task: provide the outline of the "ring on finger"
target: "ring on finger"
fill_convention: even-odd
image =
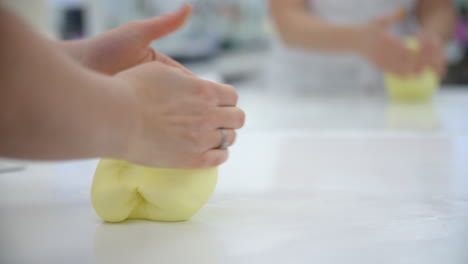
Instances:
[[[220,129],[221,135],[222,135],[221,140],[221,142],[219,146],[218,145],[218,149],[227,149],[229,146],[228,137],[228,133],[226,129]]]

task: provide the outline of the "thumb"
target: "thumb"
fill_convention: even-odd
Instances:
[[[189,4],[183,4],[178,10],[161,16],[156,17],[141,21],[141,28],[144,38],[149,42],[154,40],[165,36],[177,30],[182,26],[183,26],[193,10]]]
[[[399,22],[405,18],[407,13],[407,12],[404,8],[400,8],[396,10],[381,17],[376,19],[374,22],[379,26],[383,28],[386,28],[394,24]]]

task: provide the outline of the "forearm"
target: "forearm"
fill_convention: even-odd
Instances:
[[[432,0],[420,0],[417,7],[417,15],[421,25],[423,29],[431,32],[437,35],[442,41],[447,42],[451,40],[453,36],[453,32],[455,21],[456,16],[452,0],[440,0],[436,1]]]
[[[54,49],[54,45],[33,32],[14,17],[0,9],[0,32],[3,37],[0,46],[1,59],[0,64],[0,156],[40,160],[54,160],[111,156],[119,151],[129,131],[132,106],[124,100],[125,92],[121,87],[113,87],[117,84],[111,78],[85,69],[64,54]]]
[[[272,16],[281,39],[286,45],[299,48],[316,50],[326,52],[357,52],[360,47],[359,37],[363,32],[358,26],[334,25],[324,21],[318,17],[313,16],[306,10],[306,6],[300,4],[301,0],[288,1],[278,0],[270,0],[270,5]]]

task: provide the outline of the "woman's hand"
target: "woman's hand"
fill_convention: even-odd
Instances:
[[[360,29],[358,36],[360,45],[359,53],[385,72],[390,72],[402,76],[407,76],[421,73],[425,69],[430,68],[435,70],[441,79],[445,74],[447,65],[443,47],[442,40],[438,38],[432,32],[422,30],[417,37],[419,48],[418,50],[413,50],[406,45],[404,39],[400,39],[389,31],[389,27],[403,18],[405,13],[402,9],[377,19]]]
[[[390,26],[400,21],[404,18],[405,14],[404,10],[398,10],[380,18],[374,20],[360,29],[358,35],[360,45],[358,53],[360,54],[385,72],[389,72],[403,76],[407,76],[421,71],[421,56],[406,46],[403,40],[392,34],[389,29]]]
[[[417,35],[420,47],[419,54],[420,52],[420,59],[418,64],[417,69],[423,69],[430,68],[436,71],[441,79],[445,76],[447,69],[447,62],[442,39],[438,37],[433,33],[428,31],[423,30]]]
[[[177,30],[183,25],[190,15],[192,10],[190,6],[185,3],[179,10],[162,16],[140,21],[132,22],[102,34],[90,39],[70,42],[60,42],[59,44],[65,51],[82,64],[96,71],[107,74],[112,75],[135,66],[146,62],[155,61],[180,69],[188,74],[193,74],[175,61],[163,54],[157,52],[150,46],[151,42],[167,35]]]
[[[134,129],[124,141],[122,146],[111,157],[130,161],[147,166],[166,168],[189,168],[214,167],[224,162],[227,158],[228,152],[223,149],[217,149],[222,140],[221,128],[227,129],[227,136],[229,145],[233,144],[236,135],[235,130],[243,126],[245,117],[244,112],[236,107],[237,101],[237,94],[234,88],[228,85],[218,84],[185,74],[182,70],[167,66],[158,62],[151,62],[129,69],[118,74],[113,77],[120,85],[124,85],[128,94],[126,98],[132,101],[133,108],[128,110],[134,118]]]

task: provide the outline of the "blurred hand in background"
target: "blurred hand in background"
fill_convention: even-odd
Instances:
[[[444,47],[444,40],[439,36],[430,31],[425,30],[421,30],[418,35],[418,39],[420,47],[420,58],[418,66],[418,70],[428,67],[434,70],[438,73],[439,77],[442,78],[446,75],[448,65]]]
[[[362,55],[383,71],[390,72],[403,76],[407,76],[421,73],[422,70],[430,68],[436,71],[441,79],[445,74],[447,65],[444,50],[444,44],[442,39],[432,32],[422,28],[416,37],[419,48],[416,50],[409,48],[404,39],[393,34],[390,30],[391,26],[403,20],[407,12],[403,9],[399,9],[395,11],[374,20],[362,27],[361,32],[358,36],[361,40],[361,44],[358,53]]]
[[[281,86],[287,86],[296,91],[304,90],[322,92],[345,93],[353,90],[360,93],[363,91],[362,87],[375,87],[363,90],[375,93],[382,87],[381,72],[390,73],[405,77],[417,75],[427,68],[432,68],[443,79],[447,66],[444,47],[452,38],[456,16],[453,1],[409,0],[402,1],[390,0],[363,1],[357,0],[291,0],[287,1],[270,0],[270,9],[281,43],[275,51],[276,61],[272,65],[269,75],[274,77],[273,86],[282,81]],[[419,48],[411,47],[406,43],[408,38],[416,39]],[[370,67],[359,58],[363,58],[376,67]]]
[[[421,70],[417,68],[420,59],[417,53],[408,48],[402,40],[393,34],[390,30],[391,26],[401,21],[406,14],[405,10],[399,9],[388,14],[373,20],[366,25],[363,26],[358,29],[359,34],[356,35],[359,44],[358,47],[358,53],[367,59],[383,71],[395,73],[403,76],[413,74]]]

